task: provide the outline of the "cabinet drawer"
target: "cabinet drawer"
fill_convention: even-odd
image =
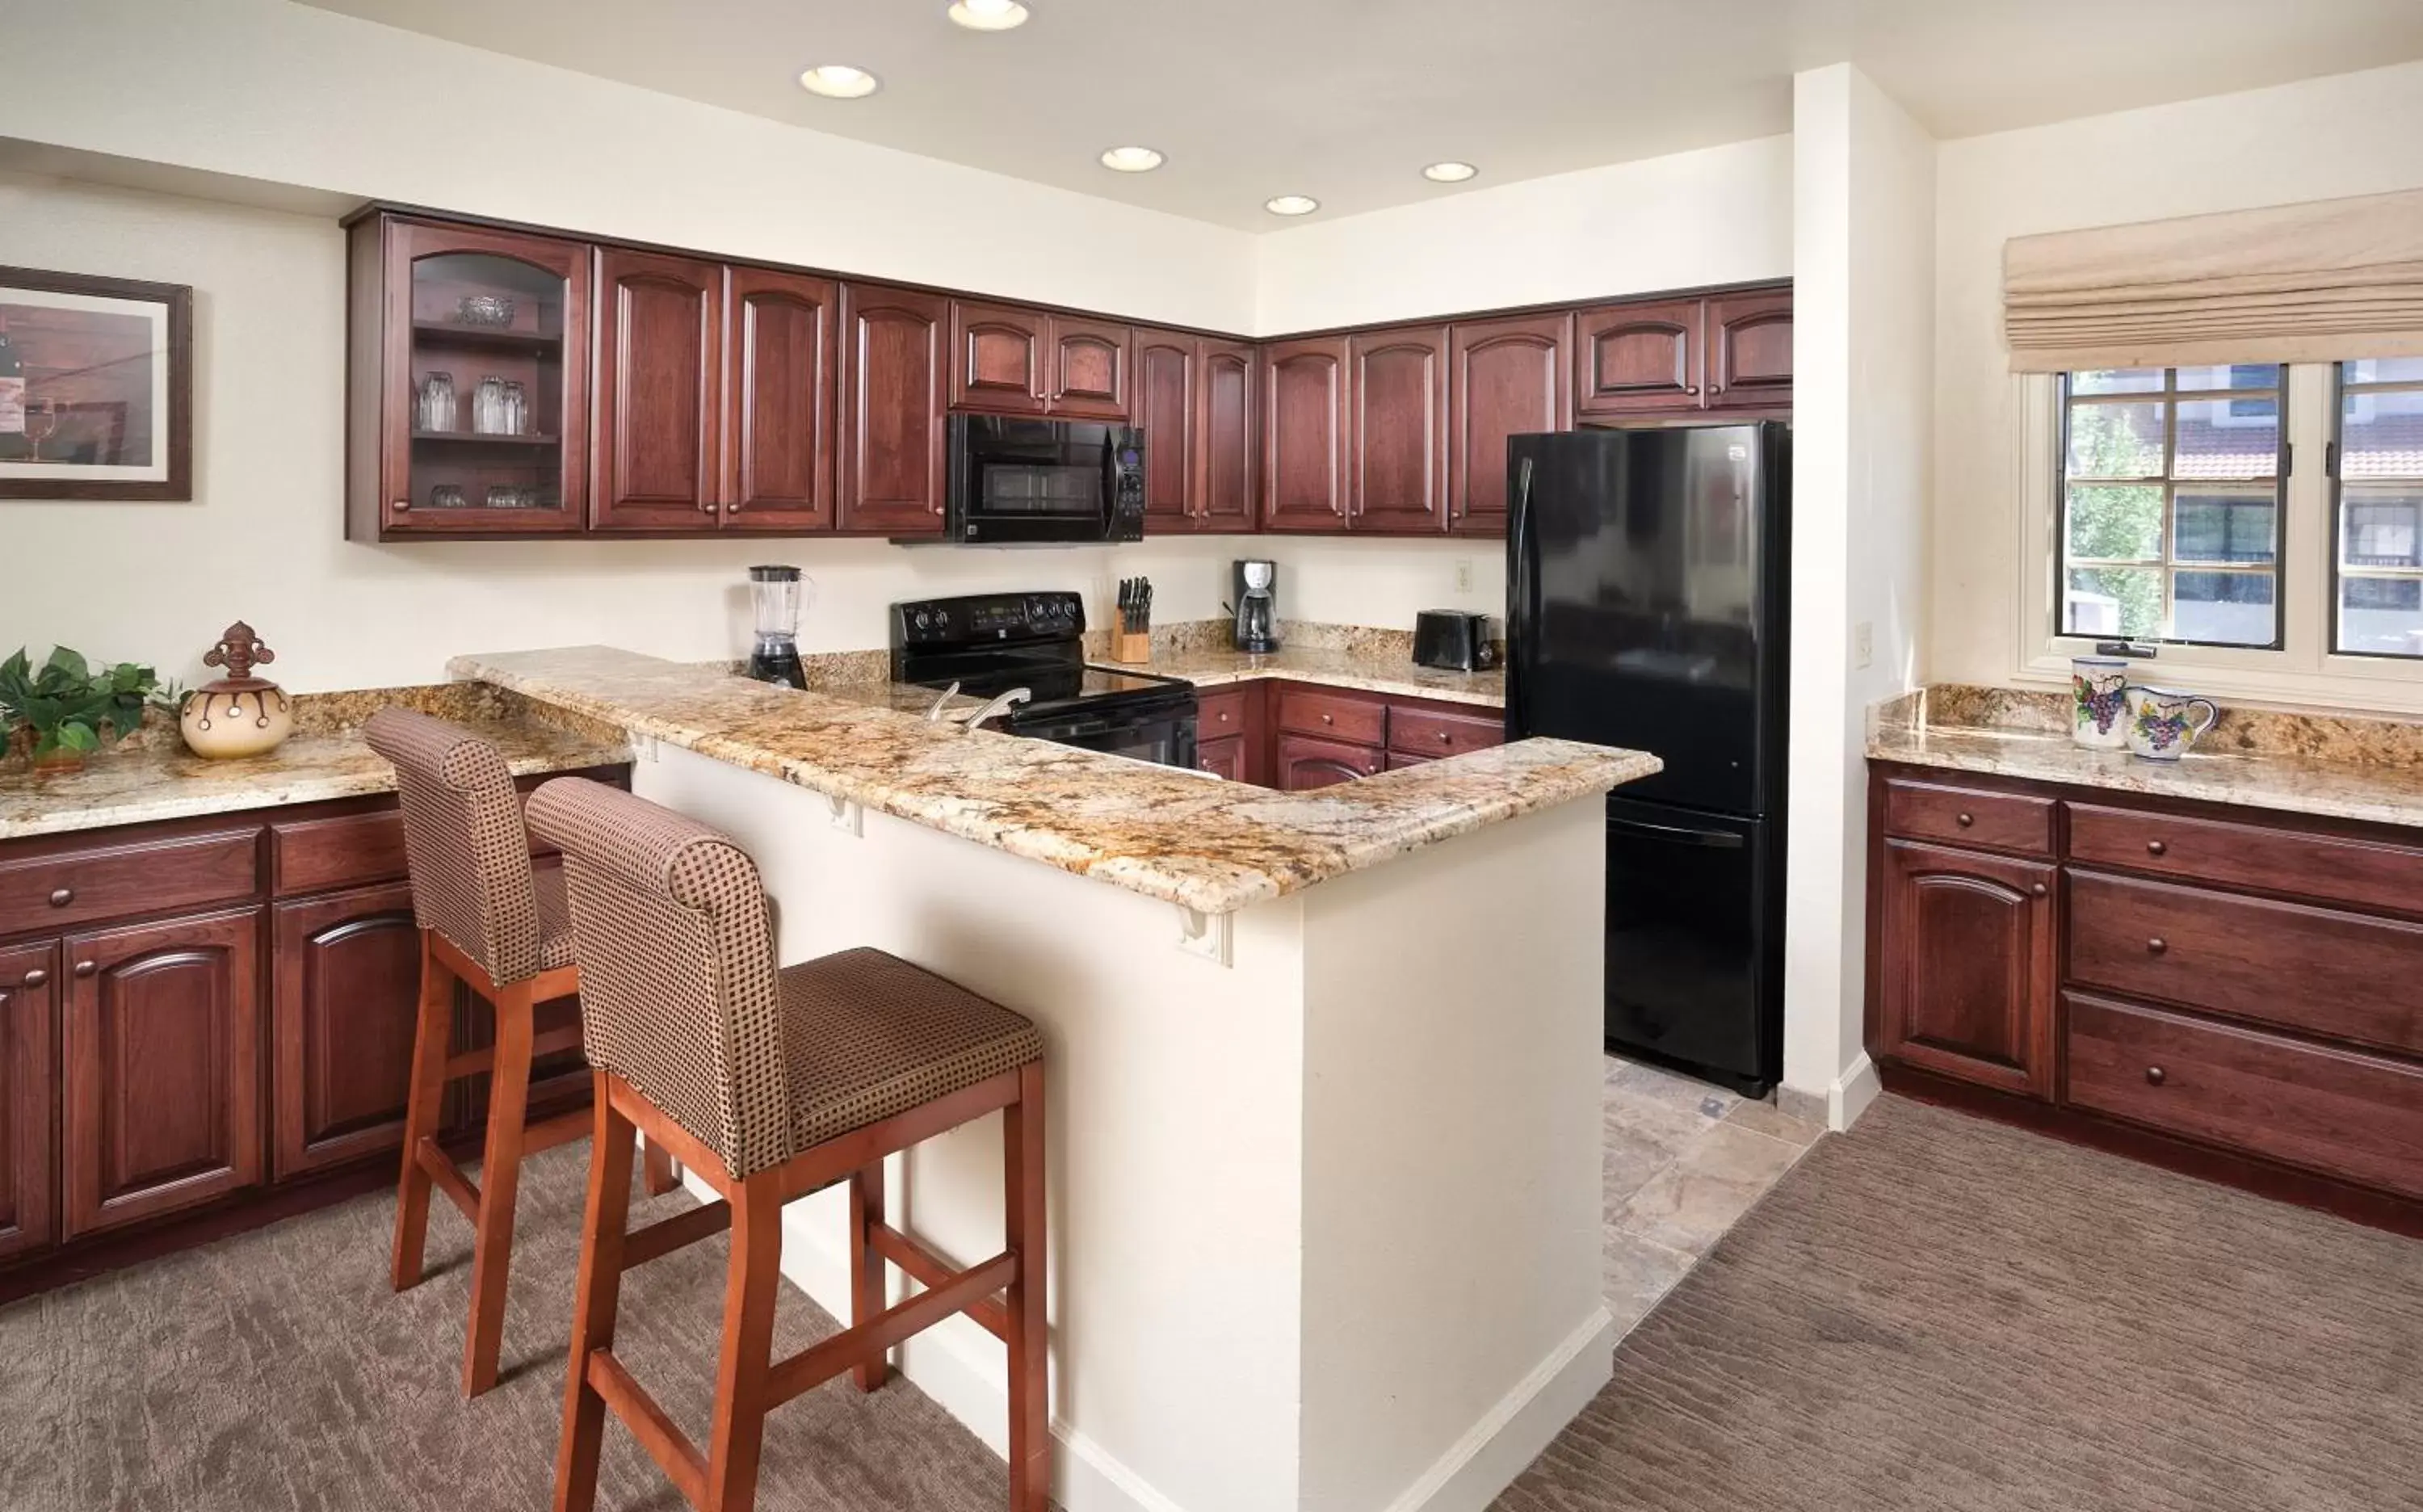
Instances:
[[[1277,696],[1277,723],[1280,729],[1327,740],[1376,747],[1384,744],[1387,709],[1382,701],[1290,685],[1281,687]]]
[[[333,890],[402,878],[408,873],[404,834],[401,811],[389,810],[272,825],[273,883],[278,897]]]
[[[2054,804],[2050,798],[1968,788],[1895,778],[1887,780],[1886,828],[1889,835],[2036,855],[2051,855]]]
[[[1244,734],[1247,727],[1246,688],[1233,685],[1197,692],[1197,716],[1198,740],[1204,741]]]
[[[0,862],[0,935],[65,927],[94,920],[245,899],[257,889],[258,825],[116,846],[96,846]]]
[[[2378,842],[2316,836],[2285,829],[2070,803],[2067,855],[2072,861],[2412,914],[2423,913],[2423,850]]]
[[[1463,714],[1401,705],[1390,708],[1388,744],[1392,751],[1429,757],[1459,755],[1505,743],[1503,719]]]
[[[2196,1007],[2306,1032],[2423,1054],[2423,925],[2084,871],[2069,873],[2069,978],[2079,983]]]
[[[2074,994],[2066,996],[2068,1100],[2072,1105],[2410,1195],[2423,1195],[2423,1068],[2349,1052],[2306,1044],[2255,1031]]]

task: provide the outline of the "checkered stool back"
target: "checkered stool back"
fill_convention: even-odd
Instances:
[[[589,1060],[621,1077],[719,1155],[735,1179],[779,1163],[792,1152],[789,1098],[772,931],[760,875],[752,859],[722,833],[615,788],[581,778],[557,778],[535,791],[527,809],[531,831],[564,852],[577,952],[581,963],[584,1038]]]
[[[535,977],[540,969],[540,926],[521,804],[504,758],[494,745],[460,726],[405,708],[389,707],[373,715],[364,729],[369,745],[396,767],[418,924],[442,935],[501,985]]]

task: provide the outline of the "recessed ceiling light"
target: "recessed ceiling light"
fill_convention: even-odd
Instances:
[[[1468,163],[1450,161],[1444,161],[1429,165],[1422,169],[1423,176],[1433,182],[1446,183],[1465,182],[1476,176],[1478,167]]]
[[[1130,173],[1147,172],[1159,167],[1164,161],[1164,153],[1148,147],[1136,146],[1122,146],[1104,151],[1099,158],[1102,166],[1116,171]]]
[[[845,64],[828,64],[808,68],[799,77],[800,86],[815,94],[835,99],[855,99],[870,95],[879,88],[879,80],[869,72]]]
[[[1287,216],[1297,216],[1311,213],[1319,208],[1319,200],[1307,196],[1297,195],[1281,195],[1266,201],[1265,209],[1273,214]]]
[[[946,8],[949,19],[961,26],[981,31],[1001,31],[1015,28],[1030,19],[1026,7],[1016,0],[956,0]]]

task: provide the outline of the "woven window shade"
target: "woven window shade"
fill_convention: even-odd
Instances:
[[[2013,238],[2004,247],[2004,326],[2014,373],[2040,373],[2240,362],[2302,362],[2423,356],[2423,190]]]

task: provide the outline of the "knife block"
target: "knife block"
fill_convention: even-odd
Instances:
[[[1111,645],[1111,660],[1123,663],[1148,663],[1152,658],[1149,629],[1132,631],[1116,628],[1112,632]]]

